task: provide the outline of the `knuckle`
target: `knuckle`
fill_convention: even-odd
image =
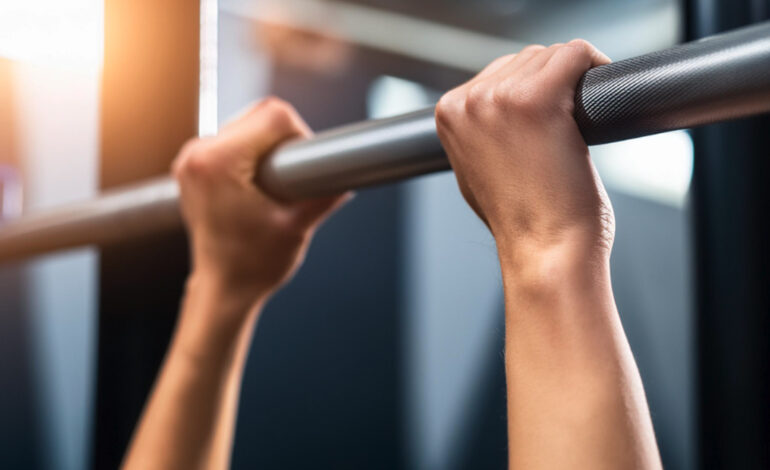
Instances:
[[[493,93],[494,104],[498,107],[505,109],[510,108],[513,103],[513,99],[515,96],[515,89],[519,87],[521,84],[512,82],[511,79],[504,79],[495,86]]]
[[[274,231],[278,236],[282,243],[287,243],[290,245],[296,245],[301,244],[308,235],[308,223],[303,221],[301,217],[285,211],[277,210],[270,215],[270,224]]]
[[[199,143],[199,138],[191,138],[186,141],[183,145],[172,163],[172,174],[178,177],[182,173],[186,165],[185,161],[188,159],[189,155],[195,151],[194,149]]]
[[[520,52],[521,53],[532,53],[539,52],[546,49],[547,48],[543,45],[539,44],[532,44],[523,48]]]
[[[462,108],[461,103],[464,102],[464,97],[460,95],[463,93],[457,88],[444,94],[437,103],[435,109],[435,116],[438,129],[446,128],[450,128],[461,113]]]
[[[499,57],[491,63],[495,63],[500,64],[509,62],[515,58],[517,54],[518,53],[511,53]]]
[[[174,161],[172,167],[172,174],[178,179],[183,178],[189,174],[190,170],[190,161],[195,154],[199,152],[198,148],[200,145],[200,138],[194,138],[187,141],[183,146]]]
[[[565,45],[564,43],[555,43],[553,44],[547,48],[549,53],[557,53],[563,49],[564,49]],[[549,61],[546,61],[546,65],[547,63]]]
[[[210,170],[210,157],[208,151],[200,146],[184,160],[183,169],[185,175],[194,177],[207,174]]]
[[[561,48],[578,56],[590,56],[594,49],[593,45],[587,41],[583,39],[574,39],[568,43],[566,48]]]
[[[269,110],[286,108],[290,106],[286,101],[278,97],[273,95],[269,95],[264,98],[258,103],[257,107],[267,109]]]
[[[202,139],[197,138],[186,143],[174,164],[173,170],[174,176],[178,179],[189,179],[209,175],[215,171],[218,158],[216,148]]]
[[[482,82],[472,85],[469,89],[465,101],[465,109],[468,114],[474,115],[478,115],[482,112],[489,110],[491,106],[495,104],[495,88],[489,86]]]
[[[501,96],[500,100],[504,100],[509,110],[517,114],[532,118],[536,118],[542,115],[547,106],[548,101],[547,90],[533,79],[518,83],[514,86],[509,86],[500,91]]]
[[[293,107],[285,101],[272,95],[261,102],[262,112],[270,127],[276,130],[282,131],[294,128],[293,116],[295,112]]]

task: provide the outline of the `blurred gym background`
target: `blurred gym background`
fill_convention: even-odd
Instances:
[[[584,37],[618,60],[770,17],[770,2],[762,0],[333,0],[208,0],[196,1],[0,0],[0,205],[3,217],[89,197],[104,189],[165,173],[182,142],[195,135],[207,135],[255,101],[271,93],[292,102],[315,130],[432,105],[441,93],[469,78],[492,59],[532,43],[554,43]],[[464,203],[449,172],[363,192],[322,229],[299,276],[271,304],[261,320],[246,370],[232,468],[281,468],[486,469],[506,466],[502,297],[494,241]],[[618,221],[612,275],[621,316],[642,373],[665,468],[768,468],[768,309],[767,187],[767,117],[689,132],[681,131],[594,148],[592,154],[609,190]],[[158,367],[173,326],[187,266],[182,232],[115,246],[77,250],[0,267],[0,467],[46,469],[116,468]]]

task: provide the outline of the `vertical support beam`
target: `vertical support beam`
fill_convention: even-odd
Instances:
[[[698,406],[699,459],[701,468],[770,468],[770,242],[770,160],[767,155],[770,144],[770,116],[755,118],[694,130],[695,160],[692,199],[695,219],[698,386]],[[770,3],[765,0],[690,0],[689,32],[692,39],[767,19],[770,12]]]
[[[34,361],[28,305],[25,301],[27,287],[22,264],[0,266],[0,389],[2,393],[0,404],[0,457],[1,464],[11,468],[42,469],[40,451],[44,448],[39,425],[40,417],[35,403],[34,374]],[[15,99],[18,92],[14,77],[17,65],[10,61],[0,58],[0,173],[4,165],[13,168],[20,168],[20,152],[18,138],[18,116],[19,104]],[[3,183],[3,175],[0,174],[0,191]],[[0,207],[0,218],[4,215]]]
[[[186,139],[196,135],[199,82],[199,3],[185,0],[144,1],[124,0],[106,0],[105,5],[105,54],[102,89],[101,144],[101,188],[105,189],[167,173],[172,159]],[[97,400],[93,467],[98,468],[117,468],[161,361],[172,330],[187,270],[187,251],[184,235],[180,232],[162,237],[136,241],[102,250],[100,264],[100,302]]]

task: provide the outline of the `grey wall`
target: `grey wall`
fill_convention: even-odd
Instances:
[[[695,466],[694,417],[695,394],[694,331],[692,288],[692,271],[689,214],[681,209],[614,192],[611,195],[616,214],[617,237],[612,259],[613,285],[621,318],[643,378],[665,467],[671,469],[691,469]]]
[[[497,423],[505,418],[502,374],[502,299],[494,241],[462,201],[450,174],[414,181],[408,193],[410,223],[406,225],[408,254],[407,274],[406,337],[409,379],[406,398],[413,464],[420,469],[463,468],[483,459],[479,441],[489,427],[505,432]],[[665,467],[672,469],[694,469],[694,375],[689,218],[684,209],[610,190],[616,214],[617,234],[612,257],[613,286],[620,314],[644,381]]]

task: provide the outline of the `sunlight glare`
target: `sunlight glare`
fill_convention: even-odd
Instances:
[[[0,0],[0,57],[40,65],[75,65],[98,66],[102,65],[103,47],[103,0]]]

